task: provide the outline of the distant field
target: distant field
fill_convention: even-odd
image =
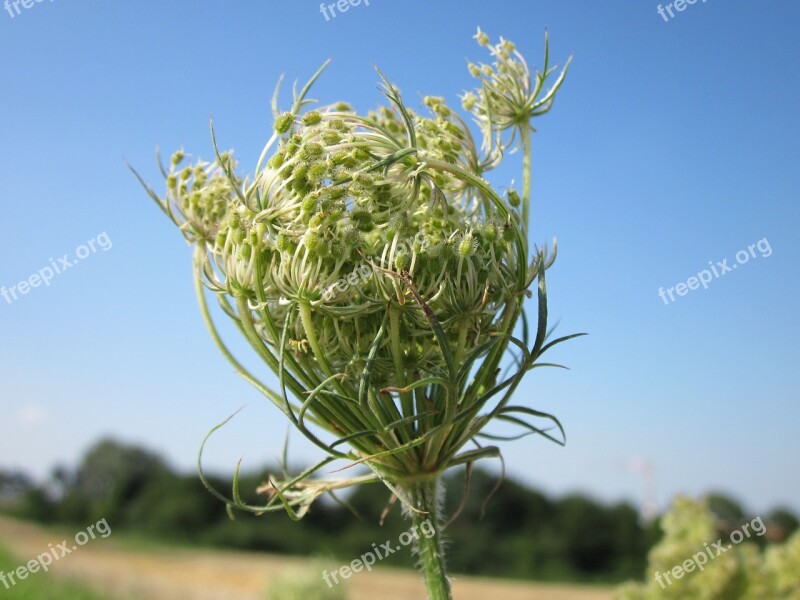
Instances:
[[[53,564],[49,573],[36,573],[18,584],[13,595],[0,584],[0,598],[62,600],[175,600],[267,600],[265,592],[269,581],[289,569],[301,569],[309,564],[307,560],[265,554],[156,547],[149,549],[133,547],[114,540],[113,536],[92,541]],[[456,600],[612,600],[611,589],[560,585],[533,585],[507,581],[455,576],[454,591]],[[349,600],[425,600],[424,590],[417,576],[412,572],[382,568],[373,572],[356,574],[348,583]],[[49,543],[56,544],[73,532],[53,531],[29,524],[0,517],[0,545],[10,549],[15,558],[0,554],[0,569],[8,571],[47,550]],[[88,595],[76,588],[66,595],[45,592],[41,586],[51,586],[53,578],[75,580],[99,592],[105,596]]]
[[[0,580],[0,598],[14,600],[107,600],[102,596],[86,588],[79,585],[61,581],[46,576],[42,577],[32,574],[24,580],[16,583],[6,574],[5,584]],[[0,572],[7,574],[13,574],[17,567],[23,562],[8,552],[4,542],[0,546]]]

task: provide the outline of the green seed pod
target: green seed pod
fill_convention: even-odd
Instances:
[[[476,102],[477,102],[477,98],[475,94],[471,92],[466,92],[462,97],[462,107],[467,111],[471,112],[475,106]]]
[[[358,208],[353,211],[350,216],[357,229],[362,232],[370,232],[374,227],[371,214],[365,209]]]
[[[309,251],[311,253],[315,252],[323,242],[322,237],[317,233],[309,230],[306,234],[304,241],[306,247]]]
[[[481,230],[481,234],[488,244],[493,244],[497,238],[497,227],[492,223],[486,223]]]
[[[277,169],[283,165],[285,158],[285,153],[282,151],[278,151],[273,155],[267,163],[269,167],[273,169]]]
[[[520,197],[518,193],[512,187],[507,191],[507,195],[510,206],[515,207],[515,208],[519,206],[521,201],[520,202]]]
[[[322,226],[324,222],[325,218],[325,214],[323,211],[319,211],[313,215],[308,222],[308,228],[311,230],[315,230]]]
[[[308,169],[307,178],[313,183],[317,183],[321,180],[325,178],[327,172],[327,168],[325,164],[321,162],[310,165]]]
[[[448,262],[455,254],[455,250],[452,241],[448,240],[443,242],[439,246],[438,251],[438,255],[444,262]]]
[[[301,163],[301,164],[296,165],[294,169],[292,174],[295,179],[305,179],[308,169],[307,165]]]
[[[330,244],[330,257],[337,261],[342,258],[347,254],[347,249],[345,245],[339,240],[333,240]]]
[[[338,186],[330,187],[326,189],[327,197],[333,200],[343,199],[347,194],[348,191],[346,187],[340,185]]]
[[[293,134],[289,139],[285,146],[285,152],[287,156],[294,156],[302,145],[303,141],[302,136],[298,134]]]
[[[289,246],[290,240],[287,234],[283,232],[278,234],[276,241],[276,247],[279,252],[286,252]]]
[[[321,137],[327,145],[334,145],[341,141],[342,137],[340,133],[334,130],[326,130],[321,133]]]
[[[464,132],[454,123],[449,121],[444,124],[444,129],[459,140],[463,140]],[[462,147],[460,141],[454,141],[453,143],[459,151]]]
[[[353,150],[353,157],[360,162],[367,162],[370,158],[370,154],[365,150],[361,148],[357,148]]]
[[[238,256],[244,261],[249,261],[252,255],[253,248],[249,243],[245,243],[240,246]]]
[[[308,180],[304,177],[301,178],[295,177],[292,182],[291,188],[295,192],[301,195],[306,194],[310,189]]]
[[[236,244],[240,244],[244,241],[247,236],[246,230],[242,227],[237,227],[232,230],[232,239]]]
[[[290,129],[294,122],[294,116],[290,113],[285,113],[277,118],[274,125],[275,131],[280,134],[284,134]]]
[[[350,228],[346,230],[344,237],[344,243],[350,248],[354,249],[360,246],[362,241],[362,236],[359,231],[353,228]]]
[[[333,166],[342,166],[346,162],[348,158],[348,154],[343,151],[339,151],[329,156],[329,160]]]
[[[312,213],[316,210],[318,199],[312,195],[307,195],[301,203],[301,207],[304,212],[308,213]]]
[[[306,126],[313,126],[318,124],[321,122],[322,118],[321,114],[317,111],[310,111],[302,117],[302,123]]]
[[[474,239],[472,233],[468,232],[469,233],[464,234],[458,246],[458,253],[461,258],[466,258],[474,254],[477,248],[477,240]]]
[[[318,157],[322,155],[324,151],[323,147],[319,143],[309,142],[311,143],[304,144],[300,152],[300,158],[303,160],[311,160]]]
[[[395,258],[395,266],[397,270],[402,270],[408,267],[410,263],[409,255],[405,253],[399,253]]]

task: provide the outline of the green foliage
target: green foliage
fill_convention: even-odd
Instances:
[[[769,540],[781,542],[786,540],[796,531],[800,528],[800,522],[796,516],[786,509],[776,509],[771,512],[767,519],[769,526]]]
[[[450,525],[445,536],[452,541],[450,559],[463,572],[501,573],[508,577],[582,581],[618,581],[639,574],[646,564],[644,558],[655,537],[640,525],[637,511],[630,505],[622,504],[606,507],[578,494],[554,501],[511,480],[505,481],[488,504],[482,519],[484,499],[488,497],[497,481],[486,473],[474,472],[472,478],[470,496],[459,519]],[[463,494],[463,480],[454,477],[450,479],[449,512],[455,512]]]
[[[628,583],[619,589],[616,600],[649,600],[664,599],[687,600],[800,600],[800,532],[796,532],[784,545],[772,545],[763,553],[756,544],[746,541],[739,544],[729,544],[730,537],[721,537],[730,527],[730,523],[715,516],[711,506],[728,516],[741,518],[733,530],[742,529],[747,520],[738,506],[720,500],[720,496],[714,496],[704,502],[699,502],[686,498],[677,499],[672,509],[662,520],[664,539],[650,551],[644,583]],[[678,578],[671,574],[675,568],[693,561],[698,565],[705,562],[701,571],[696,566]],[[719,554],[713,546],[719,538],[727,549]],[[712,559],[706,556],[708,551],[717,556]],[[661,582],[656,578],[661,573]]]
[[[61,473],[60,482],[64,487],[64,497],[58,507],[57,519],[75,523],[89,522],[104,518],[112,522],[124,521],[124,516],[118,511],[122,507],[128,507],[141,492],[156,478],[170,471],[160,457],[141,448],[120,444],[112,440],[102,440],[91,448],[74,474],[66,475]]]
[[[334,585],[330,587],[323,581],[321,574],[327,565],[320,563],[314,563],[302,569],[290,569],[272,582],[268,589],[267,600],[347,600],[345,584]]]

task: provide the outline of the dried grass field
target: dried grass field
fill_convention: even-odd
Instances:
[[[266,590],[270,580],[289,570],[305,571],[308,577],[314,575],[307,560],[266,554],[152,546],[144,547],[111,538],[91,541],[53,564],[49,572],[33,574],[10,590],[0,587],[2,598],[25,597],[24,589],[35,578],[72,579],[114,600],[261,600],[267,600]],[[507,600],[610,600],[612,596],[610,589],[561,585],[529,584],[464,576],[454,576],[454,595],[459,600],[486,600],[490,595]],[[425,594],[417,575],[412,572],[382,567],[370,573],[358,573],[347,582],[349,600],[424,600]],[[20,565],[46,551],[50,543],[55,544],[72,534],[63,530],[49,530],[24,522],[0,518],[0,543],[11,551]]]

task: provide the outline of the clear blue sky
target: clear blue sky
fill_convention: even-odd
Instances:
[[[560,63],[573,53],[573,66],[553,111],[537,123],[532,241],[558,237],[560,253],[549,279],[551,314],[561,319],[560,332],[589,331],[590,337],[564,345],[553,356],[573,370],[534,373],[519,390],[519,400],[560,416],[570,437],[565,449],[532,437],[505,446],[509,472],[556,495],[580,489],[604,499],[642,499],[642,481],[628,466],[636,456],[652,462],[661,507],[677,492],[729,491],[757,512],[782,503],[800,511],[800,397],[798,290],[800,169],[800,120],[797,114],[800,5],[794,1],[699,0],[665,23],[653,0],[609,2],[371,0],[327,22],[314,1],[256,2],[54,1],[37,2],[14,17],[0,10],[0,206],[0,286],[10,287],[105,231],[112,244],[10,304],[0,298],[0,468],[21,467],[42,475],[56,462],[72,463],[100,435],[111,435],[161,451],[178,467],[191,469],[202,435],[243,403],[247,409],[209,445],[210,467],[229,472],[240,454],[251,467],[278,455],[286,428],[282,415],[237,377],[218,354],[201,323],[192,290],[189,249],[124,168],[127,160],[160,188],[153,157],[156,145],[168,152],[180,147],[209,158],[208,115],[213,114],[221,146],[235,148],[245,169],[253,166],[270,128],[269,101],[277,76],[305,79],[329,56],[335,60],[312,95],[326,101],[345,99],[364,111],[380,102],[373,62],[395,81],[413,106],[423,94],[441,95],[457,106],[457,94],[472,86],[464,57],[485,58],[471,38],[478,24],[491,35],[513,39],[533,64],[540,64],[544,29],[550,30],[552,58]],[[657,294],[725,258],[731,266],[738,251],[766,238],[771,249],[708,284],[666,305]],[[519,178],[516,155],[493,178],[498,186]],[[297,462],[312,462],[318,454],[292,435]]]

